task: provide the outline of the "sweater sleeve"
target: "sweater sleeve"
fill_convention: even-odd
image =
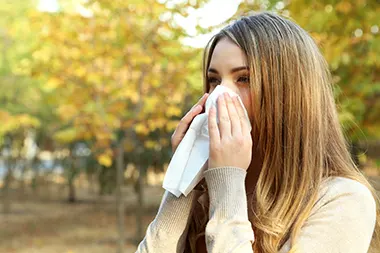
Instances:
[[[155,218],[148,227],[144,238],[140,243],[137,249],[136,253],[155,253],[172,252],[183,253],[185,246],[186,238],[189,222],[189,218],[195,202],[196,198],[200,195],[200,191],[193,190],[187,197],[182,195],[178,198],[166,190],[165,192],[157,214]]]
[[[233,167],[224,167],[222,168],[214,168],[210,169],[205,172],[205,177],[208,187],[210,203],[209,214],[209,221],[207,224],[205,233],[207,252],[212,253],[240,252],[245,253],[253,252],[252,248],[252,244],[254,240],[254,234],[248,217],[248,213],[245,186],[245,180],[246,172],[244,169]]]
[[[357,181],[340,177],[330,179],[321,189],[319,198],[295,241],[288,240],[278,253],[288,253],[293,245],[292,252],[303,253],[338,253],[342,252],[349,253],[367,253],[371,241],[376,221],[376,203],[369,189]],[[209,169],[205,172],[205,176],[209,191],[210,204],[209,221],[206,227],[206,244],[208,253],[231,252],[253,253],[251,245],[255,239],[248,217],[247,204],[244,183],[246,173],[244,169],[229,167]]]
[[[337,177],[328,182],[327,186],[322,191],[319,199],[316,203],[310,216],[306,221],[294,243],[291,243],[289,239],[280,251],[280,253],[287,253],[290,248],[290,244],[294,245],[296,252],[303,253],[318,253],[322,252],[329,253],[338,253],[342,252],[349,253],[367,253],[372,237],[376,220],[376,204],[372,195],[368,188],[356,181],[347,178]]]

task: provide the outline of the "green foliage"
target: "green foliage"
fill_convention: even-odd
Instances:
[[[115,146],[124,138],[124,148],[127,153],[126,161],[162,168],[170,156],[170,137],[180,118],[200,96],[202,91],[201,66],[202,50],[184,46],[180,41],[188,36],[185,30],[176,24],[173,18],[177,15],[188,16],[189,10],[203,6],[208,1],[122,1],[94,0],[88,1],[81,7],[88,15],[79,14],[77,1],[60,1],[60,11],[56,13],[43,13],[36,10],[35,1],[27,0],[8,1],[0,4],[0,42],[3,49],[0,55],[0,85],[2,89],[0,96],[0,119],[3,123],[0,127],[0,143],[5,135],[12,135],[22,143],[24,129],[36,128],[40,147],[66,147],[78,141],[85,141],[90,144],[97,161],[106,169],[114,166]],[[342,125],[352,141],[380,137],[380,76],[378,56],[380,52],[379,25],[379,6],[376,1],[363,0],[357,1],[307,1],[303,0],[285,1],[247,1],[241,3],[236,14],[232,19],[255,10],[269,10],[278,12],[293,19],[310,33],[321,48],[328,62],[333,75],[335,92]],[[199,32],[208,32],[213,28],[202,28],[198,26]]]
[[[188,34],[180,27],[172,24],[162,17],[172,17],[177,14],[186,15],[187,7],[200,5],[196,2],[167,6],[154,0],[146,1],[111,1],[98,0],[89,2],[84,6],[91,15],[85,18],[68,4],[58,13],[31,13],[33,31],[38,35],[40,43],[34,50],[31,71],[43,84],[44,89],[55,94],[55,113],[64,127],[54,134],[54,140],[63,144],[81,140],[88,140],[94,143],[92,149],[97,155],[98,162],[106,167],[112,166],[115,153],[115,143],[121,140],[118,134],[121,130],[126,137],[125,150],[131,157],[130,161],[149,153],[170,150],[170,135],[183,113],[183,99],[186,93],[192,94],[195,86],[201,87],[199,71],[200,67],[200,50],[183,46],[179,41]],[[165,155],[155,163],[163,165],[168,160]],[[148,158],[139,161],[152,161]]]

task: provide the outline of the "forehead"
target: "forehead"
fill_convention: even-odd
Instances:
[[[227,38],[223,38],[217,43],[213,51],[209,67],[220,70],[223,69],[230,69],[236,67],[243,66],[247,66],[246,56],[242,50],[234,42]]]

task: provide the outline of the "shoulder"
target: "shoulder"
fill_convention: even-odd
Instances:
[[[376,221],[376,203],[369,188],[357,181],[351,179],[340,177],[332,177],[323,181],[320,187],[318,198],[308,218],[307,218],[294,242],[288,241],[281,252],[287,252],[291,244],[296,245],[298,252],[309,252],[313,253],[326,252],[331,252],[362,253],[367,252],[371,241]]]
[[[345,190],[349,191],[351,190],[370,193],[369,189],[363,184],[358,181],[349,178],[341,177],[329,177],[322,182],[322,187],[327,187],[332,190]]]
[[[362,253],[367,252],[371,242],[376,221],[376,202],[369,189],[363,184],[357,181],[351,179],[340,177],[332,177],[323,181],[320,187],[318,198],[311,213],[304,223],[295,241],[288,240],[280,252],[288,252],[291,247],[295,247],[297,252],[307,252],[312,253],[329,252]]]
[[[354,197],[352,198],[359,197],[364,199],[362,200],[372,202],[374,205],[375,203],[374,197],[368,187],[361,183],[355,180],[347,178],[341,177],[331,177],[322,182],[320,192],[320,196],[325,198],[329,198],[334,197],[341,195],[348,195]]]
[[[314,207],[314,213],[321,209],[326,209],[330,208],[336,211],[341,211],[348,212],[349,215],[354,216],[359,215],[361,216],[366,215],[369,220],[375,221],[376,217],[376,202],[372,193],[368,187],[361,183],[355,180],[347,178],[341,177],[330,177],[323,182],[320,189],[318,199]]]

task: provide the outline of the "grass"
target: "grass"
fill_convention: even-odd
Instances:
[[[78,191],[79,202],[71,204],[65,201],[65,192],[60,188],[53,189],[41,189],[39,196],[30,192],[26,195],[21,196],[17,193],[14,193],[12,205],[12,214],[0,214],[0,252],[9,253],[101,253],[116,252],[117,246],[116,206],[113,196],[100,197],[86,190]],[[133,213],[136,200],[131,188],[125,188],[126,214],[125,224],[127,240],[124,253],[134,252],[136,247],[133,243],[136,225]],[[163,192],[162,187],[148,187],[145,193],[147,210],[143,216],[145,228],[154,217]],[[380,176],[369,172],[371,181],[376,189],[380,190]],[[374,252],[380,252],[380,250],[375,250]]]

